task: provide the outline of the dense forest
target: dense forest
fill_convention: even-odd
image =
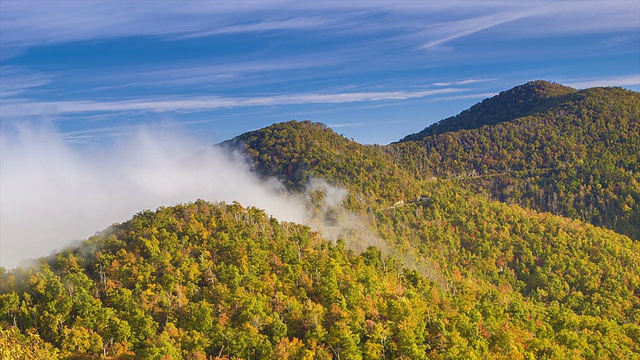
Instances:
[[[280,222],[254,207],[201,201],[139,212],[129,221],[113,226],[75,246],[38,261],[33,267],[0,270],[0,358],[15,359],[456,359],[640,359],[640,214],[640,168],[639,95],[619,88],[597,88],[580,91],[539,80],[507,91],[388,147],[364,145],[341,136],[319,123],[290,121],[247,133],[218,146],[243,153],[259,175],[280,180],[290,192],[304,195],[313,220],[307,225]],[[322,205],[323,189],[309,193],[309,184],[319,179],[349,192],[340,205],[327,211]],[[340,228],[340,222],[359,225]]]
[[[443,120],[386,148],[403,167],[414,170],[417,177],[455,178],[474,190],[499,200],[586,221],[596,225],[607,227],[640,241],[640,137],[640,93],[617,88],[594,88],[578,91],[556,84],[540,81],[535,81],[501,93],[474,106],[455,117]]]
[[[440,121],[429,126],[420,132],[406,136],[401,141],[412,141],[421,140],[428,136],[457,131],[474,129],[489,125],[493,125],[531,115],[543,113],[571,96],[577,91],[572,88],[555,83],[544,81],[534,81],[502,92],[496,96],[488,98],[455,116]]]
[[[75,247],[40,261],[37,267],[1,273],[0,318],[5,329],[0,339],[5,358],[54,358],[207,358],[329,358],[407,358],[491,358],[502,359],[531,358],[631,358],[640,352],[640,293],[640,245],[621,235],[578,222],[473,198],[454,202],[446,190],[418,214],[405,208],[388,217],[380,213],[381,228],[400,229],[386,222],[409,222],[397,234],[412,239],[429,258],[432,269],[406,267],[403,261],[371,247],[358,255],[348,250],[349,238],[329,243],[305,226],[279,222],[255,208],[246,209],[237,204],[211,204],[204,201],[139,213],[130,221],[113,227]]]

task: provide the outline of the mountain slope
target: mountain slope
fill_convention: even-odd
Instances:
[[[240,151],[248,158],[254,170],[266,177],[275,177],[282,182],[290,189],[301,191],[312,178],[321,178],[342,186],[348,186],[358,197],[349,199],[353,206],[363,206],[374,203],[388,204],[397,201],[393,199],[413,198],[420,192],[419,187],[408,170],[396,164],[391,156],[380,146],[363,145],[339,135],[324,125],[307,121],[292,121],[275,125],[247,133],[225,142],[221,146]]]
[[[421,140],[404,141],[386,146],[364,146],[340,136],[324,126],[307,122],[288,122],[245,134],[224,143],[247,154],[255,169],[262,174],[277,177],[291,188],[300,189],[312,177],[328,178],[338,184],[357,190],[358,197],[349,199],[351,205],[374,209],[402,200],[414,199],[423,193],[421,182],[426,179],[455,180],[462,186],[497,200],[586,221],[640,239],[640,152],[640,94],[619,88],[595,88],[579,91],[556,84],[540,81],[535,81],[504,92],[473,107],[459,116],[443,121],[447,128],[458,130],[441,133],[438,126],[432,129],[438,135],[418,136]],[[493,118],[500,114],[510,115],[500,118]],[[472,128],[459,130],[464,125]]]
[[[492,125],[543,112],[577,91],[575,89],[554,83],[539,80],[527,83],[502,92],[494,97],[486,99],[455,116],[444,119],[432,125],[417,133],[406,136],[400,141],[410,141],[421,140],[425,137],[459,130],[479,128],[486,125]]]
[[[445,278],[444,287],[371,248],[358,256],[346,248],[349,237],[333,245],[301,225],[280,223],[256,209],[230,204],[197,203],[146,211],[91,238],[79,246],[42,260],[39,267],[0,273],[0,328],[15,326],[26,334],[53,358],[170,358],[174,359],[235,358],[259,359],[280,358],[396,358],[400,359],[457,358],[513,359],[518,358],[589,358],[598,359],[631,358],[640,354],[640,328],[638,324],[640,272],[635,266],[640,260],[638,244],[612,232],[551,216],[525,212],[514,207],[487,202],[481,197],[460,201],[444,190],[418,215],[406,208],[379,217],[406,223],[409,236],[418,236],[427,250],[432,251]],[[22,342],[13,330],[1,331],[0,342],[15,344]]]
[[[396,143],[386,148],[396,161],[408,169],[413,169],[418,177],[456,178],[476,191],[506,202],[513,202],[536,209],[587,221],[640,239],[640,174],[640,94],[619,88],[593,88],[549,98],[553,105],[545,104],[544,110],[506,122],[423,137],[419,140]],[[481,115],[469,120],[473,123],[485,121]],[[470,116],[478,112],[469,110]]]

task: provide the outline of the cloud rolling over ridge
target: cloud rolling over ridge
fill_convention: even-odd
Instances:
[[[0,265],[9,268],[16,266],[23,260],[48,255],[51,251],[65,247],[74,240],[81,240],[114,223],[124,221],[143,209],[149,209],[202,199],[209,201],[237,201],[246,206],[255,206],[283,221],[304,222],[305,209],[302,200],[285,194],[276,181],[262,181],[252,173],[241,156],[226,154],[220,149],[186,135],[174,132],[140,128],[135,135],[119,139],[110,144],[72,145],[64,141],[63,134],[49,127],[22,124],[2,133],[0,156],[2,167],[0,182]]]

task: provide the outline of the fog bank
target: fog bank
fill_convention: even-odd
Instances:
[[[211,145],[212,139],[203,141],[179,132],[174,126],[167,130],[141,128],[131,135],[106,143],[75,145],[65,141],[63,134],[46,125],[33,126],[24,124],[0,133],[0,265],[11,269],[24,260],[48,255],[54,250],[63,248],[74,240],[84,239],[116,222],[123,222],[142,210],[173,205],[202,199],[213,202],[223,201],[230,202],[237,201],[243,205],[258,207],[282,221],[305,222],[305,207],[302,199],[286,195],[277,181],[262,181],[250,171],[244,159],[240,155],[229,156]]]

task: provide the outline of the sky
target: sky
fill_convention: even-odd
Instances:
[[[128,218],[142,210],[202,199],[254,205],[281,220],[303,222],[305,199],[287,194],[276,180],[264,181],[251,172],[242,157],[219,152],[209,145],[282,121],[309,120],[325,123],[338,133],[364,144],[388,144],[466,109],[485,98],[532,80],[543,79],[575,87],[614,86],[640,91],[640,1],[269,1],[26,1],[0,0],[0,266],[11,268],[28,259],[44,256]]]
[[[216,143],[273,123],[295,119],[323,122],[337,132],[362,143],[387,144],[463,110],[485,98],[531,80],[543,79],[581,88],[596,86],[619,86],[638,91],[640,87],[640,2],[636,0],[608,1],[252,1],[24,1],[0,0],[0,113],[3,131],[17,122],[52,122],[68,141],[79,144],[107,140],[134,133],[137,126],[179,127]]]

